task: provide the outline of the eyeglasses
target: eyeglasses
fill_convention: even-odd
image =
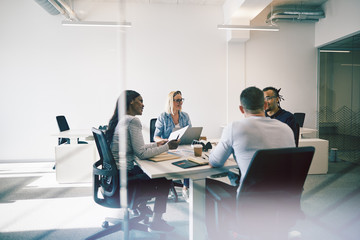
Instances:
[[[186,99],[182,98],[179,98],[181,99],[175,99],[172,101],[179,103],[184,101]]]
[[[267,96],[266,95],[265,100],[268,101],[272,99],[277,97],[275,96]]]

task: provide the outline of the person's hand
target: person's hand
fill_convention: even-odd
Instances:
[[[178,149],[177,148],[180,142],[180,138],[179,140],[172,140],[168,142],[168,145],[170,150],[174,149]]]
[[[156,141],[158,147],[159,146],[166,144],[168,141],[168,139],[161,139],[163,140]]]

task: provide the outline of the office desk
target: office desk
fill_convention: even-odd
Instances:
[[[327,140],[316,138],[300,138],[299,141],[299,147],[311,146],[315,147],[315,152],[308,174],[326,174],[328,171],[328,157],[329,145],[329,141]]]
[[[91,129],[69,129],[71,130],[63,131],[52,135],[55,136],[56,136],[60,138],[69,138],[70,140],[70,144],[75,144],[79,143],[77,141],[78,138],[85,138],[85,140],[89,141],[94,140],[93,135],[91,131]]]
[[[95,142],[90,140],[94,139],[92,134],[91,129],[76,129],[74,130],[69,130],[53,134],[53,136],[70,139],[70,144],[62,144],[55,147],[56,176],[57,182],[62,183],[73,183],[92,182],[92,166],[98,157],[98,153],[96,147]],[[89,144],[77,144],[77,138],[85,138]]]
[[[300,138],[301,138],[305,137],[303,136],[304,134],[313,138],[316,137],[316,133],[317,131],[316,129],[306,128],[301,127],[300,130]]]
[[[172,164],[172,163],[186,158],[186,156],[192,154],[192,150],[189,150],[189,147],[181,146],[177,153],[185,157],[177,159],[158,162],[154,162],[146,160],[137,160],[137,163],[146,174],[151,178],[155,178],[164,177],[168,179],[177,179],[190,178],[190,186],[189,190],[190,194],[189,209],[189,240],[197,240],[206,239],[207,232],[205,224],[205,178],[208,176],[225,172],[232,168],[236,168],[237,164],[233,159],[229,159],[222,168],[212,168],[208,165],[195,167],[186,169],[183,169]]]

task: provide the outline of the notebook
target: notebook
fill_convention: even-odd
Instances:
[[[189,145],[191,144],[193,140],[199,140],[203,127],[189,127],[187,126],[171,133],[169,140],[177,139],[177,138],[181,139],[180,144],[183,145]]]
[[[207,159],[197,158],[193,158],[191,157],[185,160],[181,160],[176,162],[174,162],[172,164],[185,169],[185,168],[189,168],[199,166],[208,165],[208,161]]]

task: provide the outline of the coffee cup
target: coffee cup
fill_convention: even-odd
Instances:
[[[198,157],[202,156],[202,152],[203,146],[200,144],[195,144],[194,146],[193,144],[194,154],[197,158]]]

